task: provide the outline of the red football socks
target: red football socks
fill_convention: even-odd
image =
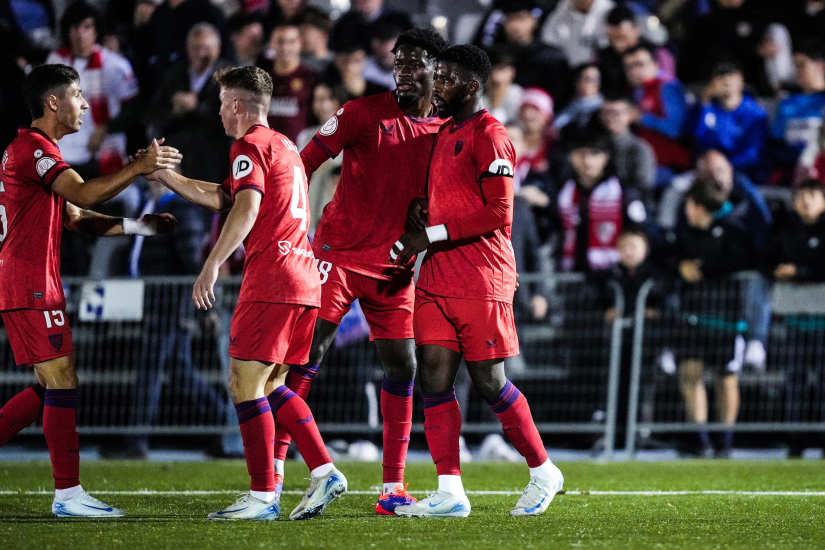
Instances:
[[[320,365],[308,365],[291,365],[286,380],[286,387],[299,397],[305,401],[309,393],[313,379],[317,373]],[[287,432],[280,424],[276,422],[276,426],[274,448],[274,459],[285,460],[291,438]]]
[[[45,388],[38,384],[19,393],[10,399],[0,410],[0,448],[5,444],[16,434],[37,420],[44,402]]]
[[[267,396],[272,412],[279,426],[283,427],[296,444],[297,448],[311,471],[321,466],[333,462],[330,458],[311,412],[305,401],[285,386],[280,386]]]
[[[412,399],[413,389],[413,382],[395,382],[383,377],[380,404],[383,421],[383,483],[403,483],[405,463],[409,444],[412,421],[413,403]]]
[[[44,394],[43,430],[49,448],[56,489],[67,489],[80,485],[79,476],[79,441],[76,429],[76,411],[77,389],[47,389]]]
[[[535,468],[546,462],[548,458],[545,448],[534,422],[526,399],[512,383],[508,380],[496,400],[488,403],[502,423],[503,430],[515,448],[526,460],[529,468]]]
[[[424,428],[428,446],[439,476],[444,475],[461,475],[460,468],[460,456],[459,441],[462,422],[460,410],[454,387],[446,392],[428,393],[423,393],[425,418]]]
[[[274,464],[272,460],[272,449],[275,430],[274,421],[270,411],[270,406],[266,397],[237,403],[235,407],[239,422],[243,443],[248,472],[251,479],[250,489],[254,491],[267,492],[274,492],[276,488]]]

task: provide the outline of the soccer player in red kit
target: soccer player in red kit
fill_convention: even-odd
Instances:
[[[410,205],[410,222],[416,229],[403,235],[390,250],[390,259],[401,265],[407,265],[414,255],[427,250],[417,281],[414,324],[425,412],[425,434],[438,474],[438,491],[424,500],[395,508],[395,515],[425,517],[468,517],[471,507],[460,478],[459,451],[461,417],[453,383],[463,355],[474,386],[499,418],[508,437],[529,465],[531,480],[510,515],[517,516],[542,514],[563,484],[562,472],[549,460],[525,399],[504,374],[504,359],[519,354],[512,309],[517,276],[510,234],[513,206],[514,149],[502,125],[482,107],[482,92],[492,70],[486,53],[474,46],[462,45],[449,48],[440,54],[434,82],[433,98],[441,115],[454,117],[440,128],[431,160],[426,203],[418,199]]]
[[[76,423],[77,380],[71,331],[66,313],[65,298],[60,276],[60,247],[63,228],[94,236],[132,234],[151,235],[172,230],[176,220],[168,215],[147,215],[138,220],[110,217],[86,210],[117,195],[138,177],[179,164],[181,156],[175,149],[153,143],[139,160],[108,176],[85,181],[63,160],[58,145],[62,137],[79,131],[88,105],[82,96],[77,70],[64,65],[52,64],[35,68],[26,79],[25,95],[33,120],[30,128],[20,129],[18,135],[5,151],[0,162],[0,311],[17,364],[30,364],[39,383],[16,395],[0,409],[0,447],[43,414],[43,432],[49,448],[56,488],[51,513],[61,517],[121,517],[124,512],[92,497],[83,490],[79,480],[79,445]]]
[[[193,288],[193,300],[198,308],[207,310],[215,299],[213,289],[220,267],[243,242],[246,252],[243,281],[230,329],[230,367],[229,390],[235,402],[251,485],[250,492],[224,510],[209,514],[209,519],[277,520],[280,515],[280,489],[283,478],[277,479],[273,461],[276,421],[295,441],[311,472],[311,483],[303,500],[290,516],[290,520],[309,519],[321,513],[330,502],[347,491],[347,480],[333,465],[307,404],[284,385],[290,364],[304,364],[307,360],[320,299],[320,279],[308,238],[309,217],[306,178],[298,150],[289,139],[267,127],[267,114],[272,91],[272,79],[261,68],[241,67],[222,71],[214,77],[220,85],[221,117],[226,134],[236,138],[230,153],[231,175],[222,185],[192,180],[167,170],[156,178],[187,200],[217,212],[230,209],[225,225]]]
[[[427,170],[435,133],[441,124],[430,101],[435,58],[447,45],[440,35],[428,29],[413,29],[400,35],[395,46],[394,76],[397,86],[396,90],[351,101],[326,122],[300,154],[309,177],[328,158],[334,158],[343,151],[342,174],[332,202],[325,208],[313,240],[313,248],[321,275],[322,291],[321,304],[308,363],[293,366],[286,384],[299,395],[306,396],[323,357],[333,342],[339,324],[355,299],[359,299],[380,357],[384,372],[380,402],[384,425],[383,442],[383,488],[375,507],[379,514],[391,515],[396,505],[415,501],[407,494],[403,480],[412,419],[412,393],[416,367],[412,323],[414,292],[411,268],[391,265],[385,252],[405,229],[407,207],[412,199],[424,196]],[[276,438],[276,467],[282,470],[289,439],[280,431]]]

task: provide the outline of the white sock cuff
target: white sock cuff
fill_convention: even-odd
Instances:
[[[530,468],[530,474],[531,478],[536,477],[542,480],[547,481],[552,481],[555,477],[555,473],[557,469],[549,459],[539,466],[535,468]]]
[[[311,477],[313,478],[322,477],[326,475],[333,470],[333,463],[329,463],[325,464],[316,468],[311,471]]]
[[[262,501],[267,503],[271,503],[274,499],[276,494],[273,490],[272,492],[256,491],[250,490],[250,495]]]
[[[280,459],[274,459],[274,461],[275,473],[282,476],[284,475],[284,471],[285,461]]]
[[[64,501],[72,498],[83,490],[81,484],[73,487],[65,489],[55,489],[55,499]]]
[[[464,496],[465,494],[461,476],[459,475],[438,475],[438,489],[449,493],[455,496]]]

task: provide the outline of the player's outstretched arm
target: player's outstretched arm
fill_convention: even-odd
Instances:
[[[53,191],[71,203],[84,208],[90,208],[116,196],[141,175],[148,175],[158,170],[175,167],[183,157],[175,148],[162,146],[162,138],[159,143],[156,139],[136,161],[129,164],[115,173],[90,180],[85,182],[73,169],[66,170],[58,176],[52,185]]]
[[[188,178],[172,170],[167,169],[157,171],[150,175],[147,179],[160,182],[175,193],[191,202],[214,212],[221,212],[233,207],[232,198],[217,184]]]
[[[173,231],[178,222],[172,215],[167,213],[159,214],[147,214],[138,219],[134,219],[109,216],[82,209],[72,204],[67,202],[65,207],[64,218],[64,227],[71,231],[93,236],[112,236],[130,234],[149,236]]]
[[[194,285],[193,292],[193,301],[197,308],[207,310],[215,299],[213,288],[218,276],[219,268],[240,245],[250,232],[257,218],[263,196],[257,191],[250,188],[236,192],[234,205],[228,214],[227,219],[216,244],[206,261],[202,271]]]

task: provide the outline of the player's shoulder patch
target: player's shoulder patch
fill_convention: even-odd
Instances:
[[[245,177],[253,171],[253,164],[251,158],[244,154],[239,154],[234,159],[232,167],[232,175],[235,180]]]
[[[485,175],[492,177],[496,176],[507,177],[514,177],[514,169],[512,163],[506,159],[495,159],[489,166]]]
[[[338,120],[337,115],[333,115],[319,130],[320,135],[325,136],[330,136],[336,132],[338,128]],[[343,109],[339,110],[342,111]]]
[[[45,175],[51,168],[57,164],[57,161],[50,157],[43,157],[36,161],[36,170],[38,174],[42,179]]]

